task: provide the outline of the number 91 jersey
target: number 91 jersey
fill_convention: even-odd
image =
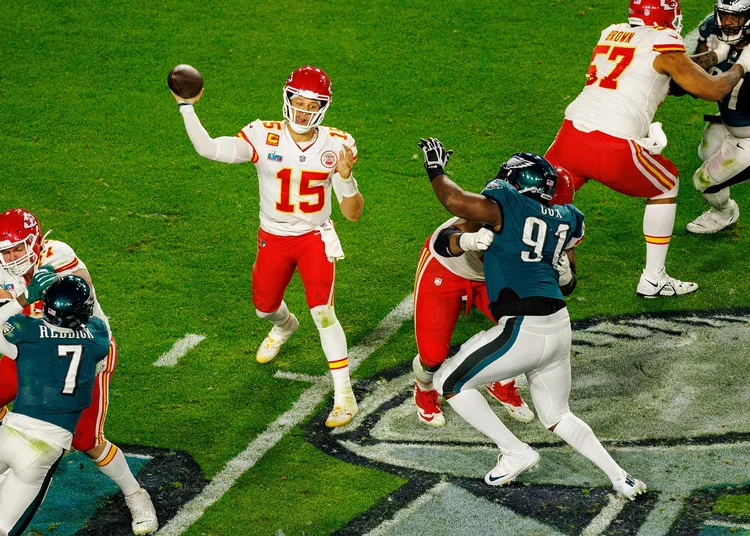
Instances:
[[[610,26],[604,30],[594,50],[587,75],[586,86],[581,93],[566,109],[565,118],[572,121],[577,129],[584,132],[599,131],[618,138],[637,140],[647,136],[654,114],[668,92],[670,77],[653,69],[653,62],[660,53],[685,52],[683,40],[675,30],[649,26],[632,26],[624,23]]]
[[[264,231],[281,236],[298,236],[314,230],[327,221],[331,213],[331,186],[336,191],[339,202],[342,198],[338,191],[338,181],[342,181],[337,172],[339,154],[345,144],[352,149],[356,162],[357,152],[355,141],[348,133],[329,127],[319,126],[317,137],[311,145],[303,149],[292,139],[286,126],[286,121],[265,121],[257,120],[242,129],[238,135],[253,147],[254,156],[251,161],[257,167],[260,195],[260,226]]]
[[[574,205],[545,205],[520,193],[507,182],[495,178],[487,184],[481,194],[496,202],[502,210],[503,223],[501,231],[495,233],[494,240],[484,256],[484,268],[489,300],[493,305],[504,288],[510,288],[522,299],[530,297],[544,297],[556,299],[563,299],[559,286],[559,274],[554,267],[563,251],[576,246],[584,237],[583,215]]]

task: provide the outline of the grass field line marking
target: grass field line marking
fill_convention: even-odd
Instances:
[[[608,496],[609,502],[591,522],[584,529],[581,533],[581,536],[597,536],[609,527],[613,520],[615,520],[626,504],[626,500],[617,498],[612,495]]]
[[[327,378],[327,376],[314,376],[305,374],[282,371],[278,371],[274,374],[274,378],[286,379],[293,381],[299,381],[311,383],[314,383],[324,378]]]
[[[314,384],[305,390],[289,410],[280,416],[249,444],[246,449],[228,462],[225,466],[197,496],[182,506],[175,516],[156,534],[163,536],[179,536],[188,530],[203,514],[207,509],[221,499],[225,493],[231,489],[239,478],[252,467],[295,426],[304,421],[326,397],[332,387],[327,375],[316,378],[310,376]],[[379,323],[377,327],[356,346],[350,350],[350,365],[352,369],[386,342],[413,313],[413,295],[410,294]],[[357,357],[352,363],[352,355]]]
[[[704,521],[703,525],[710,526],[714,526],[739,529],[750,530],[750,524],[740,524],[717,520],[707,520],[709,521]]]
[[[175,366],[180,358],[206,338],[204,335],[192,334],[187,334],[186,336],[174,343],[173,347],[167,352],[162,355],[154,364],[154,366],[161,367],[167,366],[168,367]]]
[[[365,536],[376,536],[386,534],[391,534],[390,529],[394,528],[402,519],[410,517],[415,512],[423,505],[432,500],[434,496],[438,496],[449,486],[448,482],[442,481],[397,512],[392,519],[383,522],[370,532],[365,534]]]
[[[124,455],[128,458],[141,459],[145,460],[149,460],[153,459],[153,456],[144,454],[137,454],[124,452]]]

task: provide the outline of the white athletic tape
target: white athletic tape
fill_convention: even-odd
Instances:
[[[164,536],[179,536],[189,529],[203,514],[205,510],[218,501],[246,471],[253,467],[285,434],[308,417],[330,392],[331,386],[327,376],[316,377],[295,375],[291,379],[309,379],[314,382],[312,386],[304,391],[290,410],[280,416],[262,433],[253,440],[244,451],[230,461],[226,465],[203,490],[200,494],[184,505],[178,512],[157,534]],[[351,370],[384,344],[413,314],[413,295],[409,295],[379,323],[373,332],[349,352]]]
[[[162,355],[154,364],[154,366],[162,367],[165,366],[170,367],[176,365],[179,359],[205,339],[205,335],[191,334],[187,334],[186,336],[174,343],[173,347],[167,352]]]

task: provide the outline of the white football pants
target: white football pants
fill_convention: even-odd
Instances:
[[[547,428],[558,423],[569,410],[568,401],[571,385],[570,354],[572,336],[568,312],[566,308],[548,316],[502,317],[498,325],[479,333],[464,343],[457,354],[444,363],[433,378],[434,385],[441,394],[459,393],[463,390],[475,388],[481,385],[514,377],[522,373],[526,375],[531,396],[541,423]]]
[[[44,499],[53,475],[63,454],[63,449],[38,439],[32,438],[3,424],[0,428],[0,474],[10,468],[9,474],[0,488],[0,527],[11,536],[19,536],[24,532]]]
[[[723,123],[710,123],[704,128],[703,139],[698,151],[700,157],[704,162],[693,176],[693,184],[700,193],[713,193],[724,188],[750,179],[750,174],[742,173],[750,167],[750,139],[737,137],[731,134]]]

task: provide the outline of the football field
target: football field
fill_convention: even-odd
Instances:
[[[677,219],[667,262],[669,275],[701,285],[697,293],[674,299],[642,300],[634,293],[646,255],[642,227],[644,203],[590,182],[577,193],[575,203],[586,216],[586,238],[577,250],[579,284],[567,302],[574,322],[572,411],[588,422],[621,465],[649,485],[649,493],[632,504],[610,499],[610,483],[588,462],[539,425],[509,422],[502,407],[493,406],[510,428],[542,453],[539,469],[506,488],[490,489],[481,478],[495,462],[496,448],[446,408],[447,427],[431,430],[416,420],[409,363],[416,353],[410,299],[419,252],[427,236],[449,216],[433,195],[416,145],[420,137],[436,136],[454,151],[447,171],[464,188],[478,191],[514,151],[546,152],[562,121],[564,109],[583,87],[592,49],[604,27],[628,18],[625,0],[494,2],[397,2],[382,0],[316,2],[139,2],[23,0],[3,3],[0,90],[3,209],[22,206],[36,214],[44,232],[71,245],[87,265],[121,351],[112,383],[106,435],[127,453],[130,465],[153,496],[164,535],[213,536],[560,534],[706,535],[750,534],[750,251],[746,219],[750,213],[750,185],[731,189],[742,213],[738,225],[710,237],[688,234],[684,226],[706,209],[692,182],[705,115],[716,113],[716,104],[669,96],[655,115],[670,140],[664,154],[675,162],[681,178]],[[205,78],[205,94],[195,110],[211,136],[232,136],[254,119],[282,120],[282,87],[291,70],[308,63],[324,69],[332,80],[333,100],[324,123],[353,134],[360,153],[354,171],[366,204],[360,222],[346,222],[335,203],[333,218],[346,255],[336,270],[336,311],[347,336],[360,412],[350,425],[334,432],[323,425],[331,405],[332,383],[298,275],[284,298],[302,325],[275,360],[260,366],[254,356],[270,325],[256,316],[251,297],[250,272],[257,248],[258,190],[254,166],[218,164],[196,155],[165,82],[168,71],[179,62],[194,65]],[[75,453],[65,459],[29,535],[130,535],[125,502],[88,460]],[[682,1],[685,36],[713,9],[711,0]],[[458,324],[454,342],[460,343],[489,324],[474,312]]]

